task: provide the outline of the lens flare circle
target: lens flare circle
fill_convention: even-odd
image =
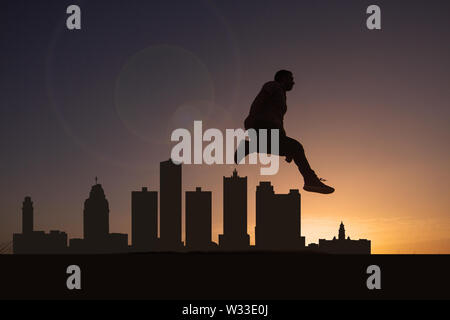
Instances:
[[[171,128],[166,125],[176,112],[179,116],[183,109],[185,119],[200,120],[209,113],[208,105],[201,103],[196,105],[188,102],[197,101],[214,101],[214,88],[208,69],[195,54],[183,48],[174,46],[162,45],[147,47],[129,58],[118,75],[115,88],[115,105],[118,116],[129,131],[147,142],[159,144],[164,144],[170,141]]]

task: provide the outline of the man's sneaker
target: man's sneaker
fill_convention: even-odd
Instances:
[[[305,184],[303,188],[305,191],[314,192],[324,194],[328,194],[332,193],[336,190],[335,189],[323,183],[322,181],[326,181],[325,179],[314,177],[316,178],[311,179],[307,182],[305,182]]]

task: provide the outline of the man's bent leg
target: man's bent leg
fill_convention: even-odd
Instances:
[[[317,176],[311,168],[305,154],[303,146],[296,140],[286,136],[280,129],[279,132],[279,150],[278,154],[281,156],[285,156],[288,160],[294,159],[294,161],[298,167],[300,172],[306,181]],[[272,155],[271,148],[271,129],[267,129],[267,153]],[[244,158],[250,154],[250,143],[248,140],[244,140],[240,142],[245,145],[245,149]],[[242,159],[237,159],[237,152],[239,146],[234,155],[235,163],[238,164]],[[259,152],[259,142],[257,142],[257,152]],[[257,134],[259,138],[259,129],[255,129]]]
[[[303,189],[307,191],[320,193],[327,194],[334,192],[334,188],[326,185],[319,179],[315,173],[311,168],[305,154],[303,146],[297,141],[284,135],[285,136],[280,136],[280,154],[293,159],[297,166],[304,179],[304,185]]]
[[[304,149],[300,142],[285,135],[280,135],[280,156],[286,156],[287,159],[293,159],[303,177],[304,177],[305,181],[312,179],[316,176],[314,171],[312,170],[308,161],[306,157]]]

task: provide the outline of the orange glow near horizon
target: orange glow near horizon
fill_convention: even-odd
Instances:
[[[318,175],[327,179],[330,185],[336,188],[335,194],[321,195],[302,191],[303,180],[293,163],[287,164],[281,156],[278,174],[271,176],[260,176],[259,165],[183,165],[183,222],[184,218],[184,191],[193,190],[198,186],[213,193],[213,219],[212,240],[218,243],[218,234],[222,233],[222,177],[231,175],[235,167],[239,175],[248,177],[248,232],[254,245],[255,209],[255,190],[260,181],[271,181],[276,193],[288,193],[290,189],[299,189],[301,194],[301,232],[306,238],[306,244],[317,243],[319,239],[331,239],[337,235],[340,222],[345,224],[347,236],[353,239],[370,239],[372,244],[372,253],[379,254],[450,253],[450,238],[448,234],[450,223],[448,212],[450,201],[448,195],[450,174],[442,168],[448,168],[449,150],[442,150],[426,153],[417,153],[417,143],[423,143],[422,148],[431,148],[432,140],[427,143],[405,139],[395,125],[395,119],[390,123],[383,123],[383,135],[390,138],[380,138],[369,123],[362,120],[353,126],[340,126],[338,120],[310,116],[300,117],[296,124],[292,117],[302,113],[292,108],[285,128],[288,134],[302,142],[311,165]],[[153,164],[147,176],[136,176],[133,183],[130,177],[112,178],[103,184],[110,207],[110,231],[128,233],[131,242],[130,191],[148,185],[150,190],[159,190],[159,164]],[[35,202],[35,230],[63,229],[69,234],[69,238],[82,237],[82,203],[88,194],[89,185],[81,197],[71,199],[70,210],[66,210],[64,202],[59,206],[41,201]],[[308,129],[308,122],[321,123],[330,127],[326,134],[319,128]],[[65,212],[66,217],[52,214],[51,223],[45,217],[55,212]],[[234,127],[229,123],[215,123],[224,127]],[[15,232],[20,231],[20,217],[18,218]],[[16,212],[19,217],[21,203],[17,203]],[[317,108],[328,109],[326,105],[316,105]],[[289,105],[294,106],[296,101],[290,101]],[[50,195],[55,190],[47,190]],[[439,157],[435,152],[442,152]]]

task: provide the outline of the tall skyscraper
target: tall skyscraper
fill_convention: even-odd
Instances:
[[[181,240],[182,230],[182,177],[182,168],[181,164],[174,164],[170,158],[169,160],[160,163],[160,243],[163,250],[175,251],[183,248],[183,244]]]
[[[186,200],[185,204],[186,208],[186,248],[194,250],[205,250],[213,248],[211,239],[212,233],[212,193],[209,191],[202,191],[200,187],[196,187],[196,191],[186,191]]]
[[[155,191],[147,191],[149,190],[143,186],[142,191],[132,191],[132,245],[134,250],[143,251],[148,251],[156,249],[158,237],[157,233],[158,231],[158,193]]]
[[[256,216],[255,239],[255,245],[257,249],[270,250],[300,250],[305,248],[305,238],[301,236],[300,215],[301,217],[300,206],[300,194],[298,190],[292,190],[287,194],[275,194],[273,187],[269,182],[261,182],[256,191]]]
[[[102,187],[96,180],[96,184],[92,186],[90,193],[89,198],[85,200],[84,207],[84,239],[89,242],[103,243],[109,234],[109,205]]]
[[[34,219],[33,214],[34,216],[33,202],[31,201],[31,197],[27,196],[24,200],[23,202],[22,211],[22,233],[25,234],[32,233],[33,231],[33,221]]]
[[[223,234],[219,235],[219,246],[224,249],[229,250],[244,250],[249,249],[250,239],[247,230],[247,177],[239,177],[235,168],[231,177],[223,177],[223,230]]]

